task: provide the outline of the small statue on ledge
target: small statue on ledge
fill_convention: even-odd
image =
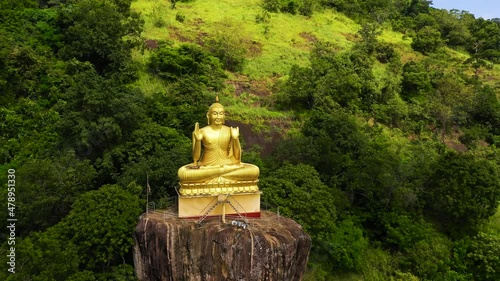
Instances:
[[[223,125],[225,120],[225,113],[224,108],[220,103],[217,95],[216,100],[209,108],[207,113],[208,125],[200,129],[198,123],[196,123],[192,138],[193,142],[193,163],[181,167],[178,171],[178,176],[180,180],[180,195],[228,194],[247,192],[254,192],[258,190],[257,184],[260,171],[256,165],[241,162],[241,147],[239,139],[239,127],[230,127]]]

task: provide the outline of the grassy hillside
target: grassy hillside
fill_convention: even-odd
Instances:
[[[219,1],[196,1],[188,3],[178,3],[175,9],[171,9],[168,2],[146,1],[134,1],[132,8],[141,13],[143,18],[146,22],[143,37],[147,39],[162,40],[170,39],[179,42],[187,41],[192,42],[198,42],[203,37],[216,32],[220,24],[225,24],[234,27],[235,31],[246,35],[251,41],[256,46],[242,72],[253,79],[260,79],[275,75],[284,76],[293,64],[303,65],[307,64],[307,56],[313,42],[317,40],[332,42],[341,49],[349,48],[355,38],[359,25],[343,15],[330,10],[314,14],[311,18],[296,15],[268,13],[270,19],[258,24],[256,18],[266,13],[259,5],[260,1],[231,1],[227,0]],[[183,23],[175,19],[177,15],[185,16]]]
[[[349,49],[360,39],[358,32],[361,26],[343,14],[330,9],[315,12],[311,17],[281,13],[269,13],[262,9],[258,0],[223,0],[219,1],[199,0],[186,3],[178,2],[173,9],[169,1],[140,0],[132,2],[132,9],[140,13],[145,25],[142,35],[144,40],[171,41],[175,43],[190,42],[202,45],[205,39],[219,32],[237,33],[249,50],[243,69],[237,74],[229,73],[227,93],[244,96],[236,101],[226,101],[230,109],[234,106],[241,114],[234,117],[242,121],[255,120],[266,116],[272,119],[283,118],[282,114],[262,109],[254,108],[267,104],[266,97],[273,93],[276,82],[285,79],[292,65],[307,66],[309,62],[309,52],[316,41],[331,42],[339,51]],[[427,57],[411,49],[411,39],[400,33],[392,31],[389,25],[384,25],[378,40],[392,45],[401,57],[401,62],[428,60],[442,72],[463,72],[471,75],[475,72],[469,65],[463,63],[470,55],[447,48],[438,54]],[[163,89],[162,82],[144,72],[138,82],[146,94]],[[479,79],[494,87],[500,79],[500,66],[496,65],[490,69],[481,67]],[[376,78],[381,80],[388,74],[385,65],[376,64],[373,70]],[[144,53],[137,52],[135,58],[138,62],[146,62],[151,52],[147,49]]]

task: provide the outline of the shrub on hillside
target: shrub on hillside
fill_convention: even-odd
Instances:
[[[246,60],[246,56],[248,55],[252,40],[250,35],[246,33],[243,28],[229,21],[224,21],[219,24],[215,32],[206,37],[203,42],[205,46],[213,55],[219,59],[225,69],[235,72],[241,71]]]
[[[411,45],[414,50],[422,53],[426,55],[436,52],[437,50],[445,45],[445,42],[441,38],[441,34],[438,30],[433,27],[425,26],[417,32],[415,36]]]
[[[170,82],[175,82],[190,76],[194,81],[203,83],[208,87],[212,87],[216,90],[221,89],[223,80],[225,77],[220,61],[215,57],[197,45],[191,44],[184,44],[178,47],[168,46],[161,46],[152,56],[148,64],[150,71],[157,75],[161,78]]]
[[[266,10],[270,12],[280,12],[294,14],[300,14],[306,16],[311,16],[315,8],[319,5],[318,0],[263,0],[262,7]]]

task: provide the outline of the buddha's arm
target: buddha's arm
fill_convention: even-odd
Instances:
[[[237,160],[237,164],[240,164],[241,162],[241,147],[240,142],[238,138],[233,138],[231,141],[233,155],[236,160]]]
[[[241,146],[239,140],[239,127],[232,127],[230,128],[231,132],[231,139],[230,143],[232,151],[234,157],[237,161],[237,165],[241,163]]]
[[[195,125],[195,130],[193,131],[193,135],[192,139],[193,145],[192,149],[193,163],[196,165],[201,156],[201,141],[203,136],[200,129],[199,130],[199,125],[197,122]]]
[[[192,149],[193,163],[196,164],[200,158],[201,154],[201,141],[196,140],[193,136],[193,151]]]

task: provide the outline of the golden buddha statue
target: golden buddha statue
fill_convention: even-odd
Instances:
[[[223,125],[225,120],[225,113],[224,108],[218,101],[218,97],[216,97],[216,102],[210,106],[207,113],[208,125],[200,129],[198,123],[196,123],[192,136],[193,147],[192,151],[193,163],[181,167],[178,171],[178,176],[180,180],[180,195],[187,195],[220,194],[228,194],[246,192],[254,192],[258,190],[257,184],[260,171],[258,167],[254,165],[241,162],[241,147],[239,139],[239,127],[230,127]]]

